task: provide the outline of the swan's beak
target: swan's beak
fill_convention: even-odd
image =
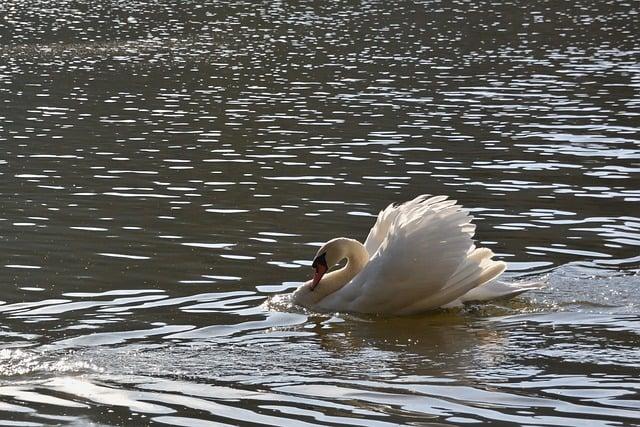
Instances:
[[[319,264],[315,269],[315,271],[310,290],[313,291],[324,275],[327,271],[328,269],[326,265]]]
[[[328,270],[328,266],[326,260],[326,253],[323,253],[314,259],[312,266],[315,270],[310,289],[312,292],[324,275]]]

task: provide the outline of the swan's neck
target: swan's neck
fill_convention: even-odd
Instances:
[[[335,239],[335,244],[341,255],[341,259],[347,258],[347,264],[338,270],[327,273],[313,290],[311,290],[311,281],[307,282],[294,293],[294,299],[296,303],[305,306],[310,307],[341,288],[351,281],[364,267],[369,262],[369,256],[364,246],[356,240],[344,238]]]
[[[324,276],[314,291],[318,290],[322,291],[323,297],[332,293],[341,288],[354,278],[364,267],[369,262],[369,256],[364,246],[359,242],[355,240],[346,238],[341,242],[344,249],[344,255],[347,261],[344,267],[329,273]]]

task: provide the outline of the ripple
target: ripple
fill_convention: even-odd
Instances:
[[[29,265],[11,264],[7,264],[3,267],[7,268],[24,269],[40,269],[43,267],[41,266],[33,265]]]
[[[625,425],[637,421],[639,223],[637,91],[640,86],[635,3],[613,0],[576,3],[577,15],[554,3],[401,4],[397,2],[351,4],[206,2],[113,2],[86,10],[69,0],[46,5],[13,0],[3,10],[0,32],[0,90],[4,106],[0,117],[3,271],[0,392],[3,422],[21,424],[169,424],[374,425],[495,423],[549,425]],[[310,313],[292,306],[287,294],[308,278],[310,259],[322,242],[339,235],[365,240],[377,212],[389,205],[424,193],[452,195],[476,216],[477,239],[509,264],[509,279],[546,278],[547,288],[511,300],[403,319]]]
[[[135,255],[128,254],[110,253],[98,253],[98,255],[114,258],[124,258],[134,260],[147,260],[151,258],[147,256]]]

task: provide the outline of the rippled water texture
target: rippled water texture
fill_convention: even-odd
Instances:
[[[4,1],[0,3],[0,271],[0,424],[27,425],[261,424],[272,425],[472,425],[490,421],[504,425],[638,425],[640,417],[640,89],[639,4],[631,1],[438,2],[335,2],[105,1]],[[291,306],[285,296],[310,275],[309,261],[319,244],[340,234],[363,240],[380,208],[425,193],[450,195],[472,210],[478,225],[477,239],[509,264],[510,278],[546,280],[547,288],[514,299],[409,318],[383,318],[309,313]]]

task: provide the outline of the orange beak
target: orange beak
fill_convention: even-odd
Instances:
[[[318,284],[326,272],[327,272],[328,268],[325,264],[319,264],[315,267],[315,271],[310,289],[311,289],[312,292],[314,289]]]

